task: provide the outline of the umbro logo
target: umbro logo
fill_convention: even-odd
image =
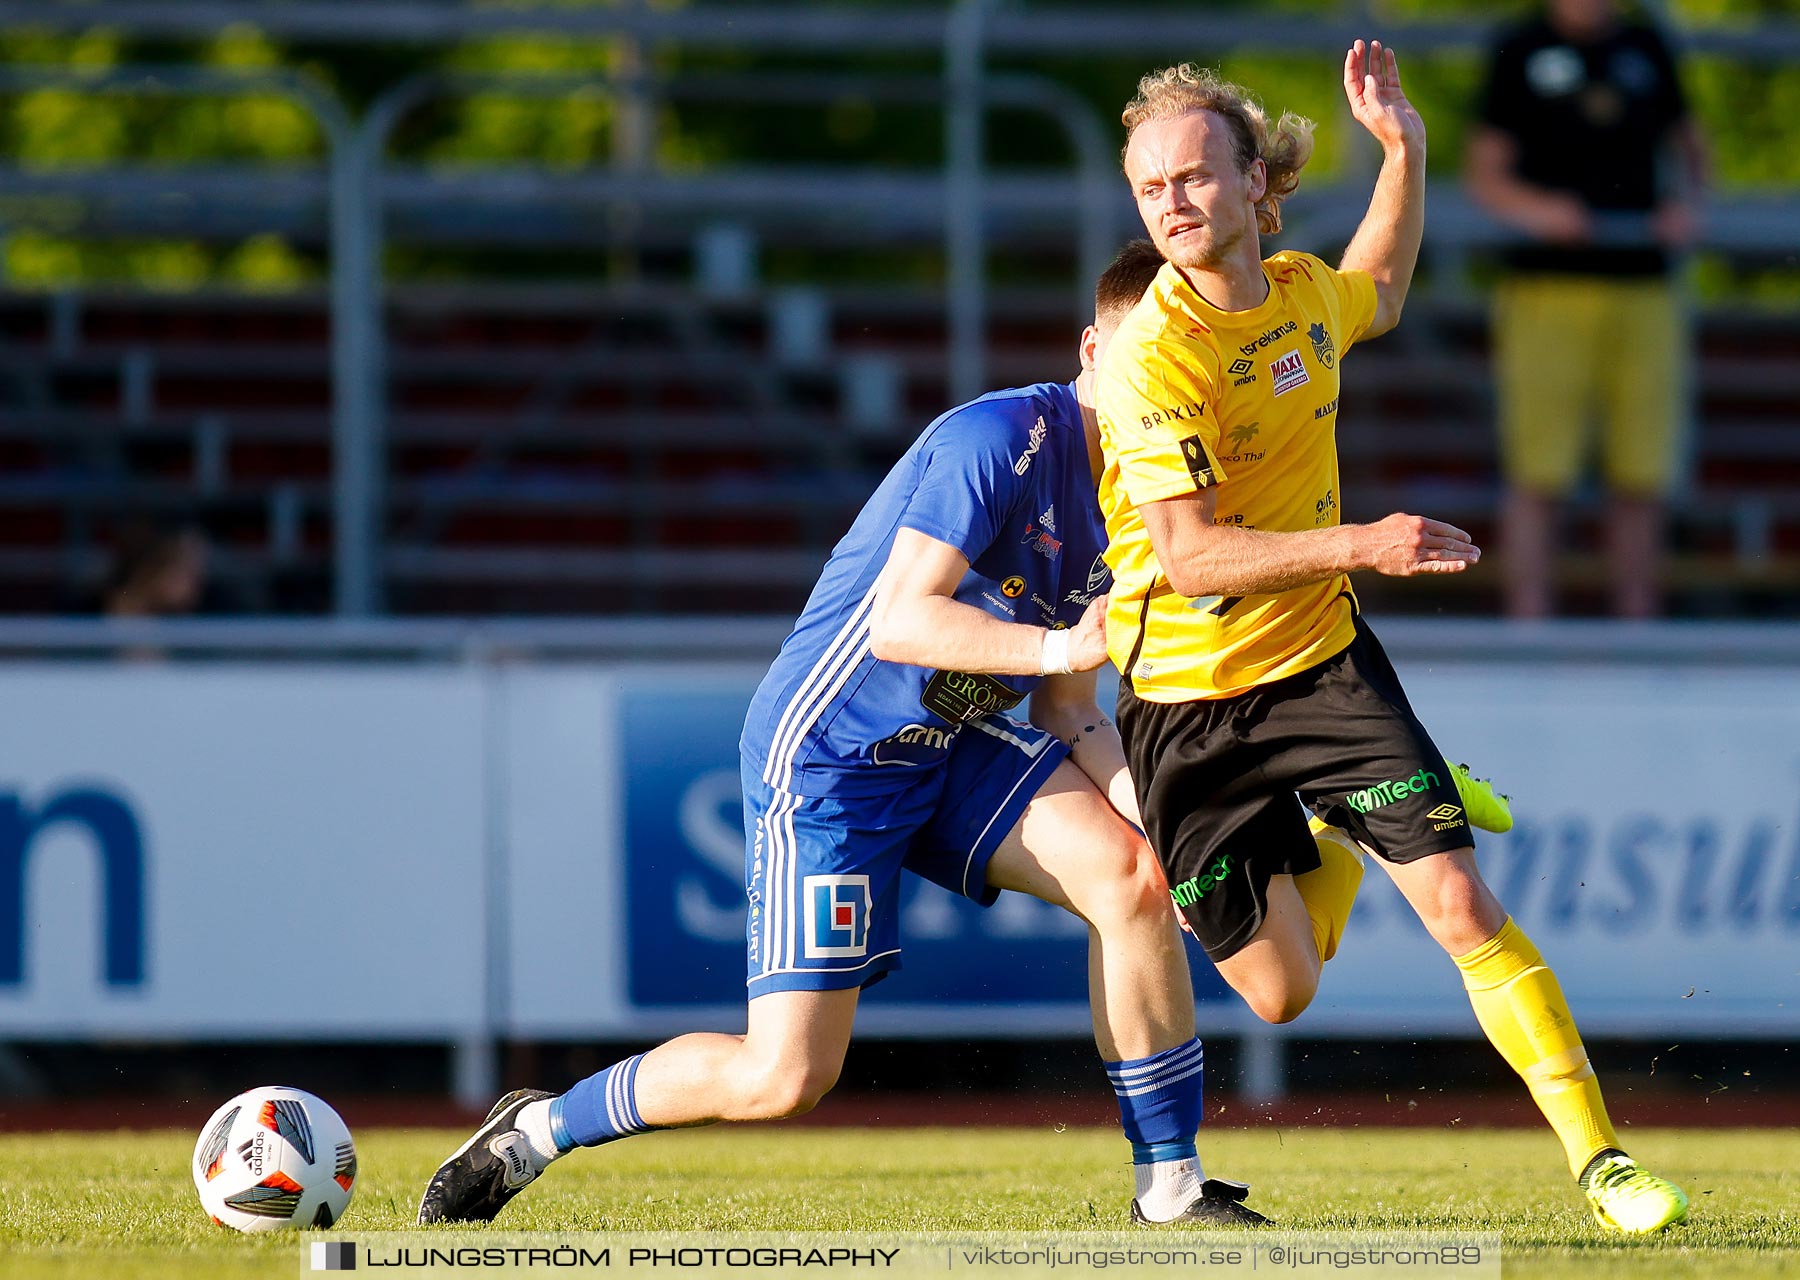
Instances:
[[[1446,803],[1438,806],[1428,812],[1425,816],[1433,821],[1433,831],[1443,831],[1461,825],[1465,822],[1463,809],[1456,805]]]

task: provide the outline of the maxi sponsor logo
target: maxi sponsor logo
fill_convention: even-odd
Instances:
[[[1294,349],[1284,353],[1271,364],[1272,394],[1278,396],[1305,384],[1310,380],[1299,349]]]
[[[1422,769],[1410,778],[1384,781],[1370,788],[1352,793],[1345,798],[1349,807],[1359,813],[1367,813],[1401,801],[1414,794],[1423,793],[1441,784],[1438,775],[1429,769]]]
[[[53,828],[84,829],[97,846],[102,873],[101,904],[103,919],[104,980],[109,987],[138,987],[145,981],[145,853],[141,827],[130,805],[115,793],[87,786],[58,791],[34,809],[16,793],[0,792],[0,989],[24,984],[25,889],[29,859],[37,839]]]

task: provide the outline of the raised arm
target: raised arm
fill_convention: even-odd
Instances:
[[[871,617],[871,652],[880,660],[973,673],[1035,675],[1045,672],[1047,628],[1004,621],[954,598],[954,592],[970,569],[969,562],[957,548],[912,529],[902,527],[877,582]],[[1105,661],[1104,596],[1091,604],[1079,623],[1067,632],[1070,671],[1091,671]]]
[[[1345,55],[1344,88],[1353,115],[1382,145],[1384,157],[1369,209],[1342,257],[1341,269],[1366,271],[1374,281],[1377,298],[1376,317],[1363,337],[1375,337],[1392,329],[1398,323],[1418,259],[1424,222],[1426,136],[1423,121],[1402,92],[1395,54],[1377,41],[1366,43],[1359,38]]]

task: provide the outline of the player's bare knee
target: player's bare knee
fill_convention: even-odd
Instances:
[[[1284,1024],[1293,1022],[1309,1007],[1314,994],[1312,990],[1303,991],[1288,990],[1277,1000],[1270,1002],[1265,1010],[1259,1010],[1259,1014],[1265,1022],[1273,1024]]]
[[[1318,988],[1316,975],[1309,980],[1303,975],[1292,975],[1284,981],[1266,984],[1243,994],[1246,1002],[1256,1016],[1266,1023],[1281,1024],[1293,1022],[1308,1008]]]
[[[1124,927],[1147,920],[1161,921],[1170,914],[1170,904],[1165,880],[1153,853],[1142,841],[1131,839],[1112,844],[1100,851],[1080,892],[1073,895],[1077,912],[1104,932],[1111,928]]]
[[[1471,872],[1449,875],[1439,882],[1429,904],[1429,915],[1422,911],[1423,921],[1434,938],[1454,954],[1462,954],[1492,937],[1505,922],[1505,911],[1479,876]]]
[[[785,1106],[784,1115],[792,1116],[805,1114],[815,1108],[837,1083],[842,1063],[828,1063],[808,1063],[804,1069],[785,1082],[786,1087],[778,1090],[778,1095]]]

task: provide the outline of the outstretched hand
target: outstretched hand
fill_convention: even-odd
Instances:
[[[1481,553],[1467,532],[1447,523],[1404,513],[1395,513],[1378,522],[1351,527],[1362,540],[1361,565],[1389,576],[1413,576],[1419,574],[1463,572],[1479,561]]]
[[[1407,99],[1401,85],[1396,58],[1392,50],[1373,39],[1366,43],[1358,38],[1347,52],[1344,65],[1344,87],[1352,114],[1388,151],[1404,146],[1421,146],[1425,140],[1425,127],[1419,114]]]

